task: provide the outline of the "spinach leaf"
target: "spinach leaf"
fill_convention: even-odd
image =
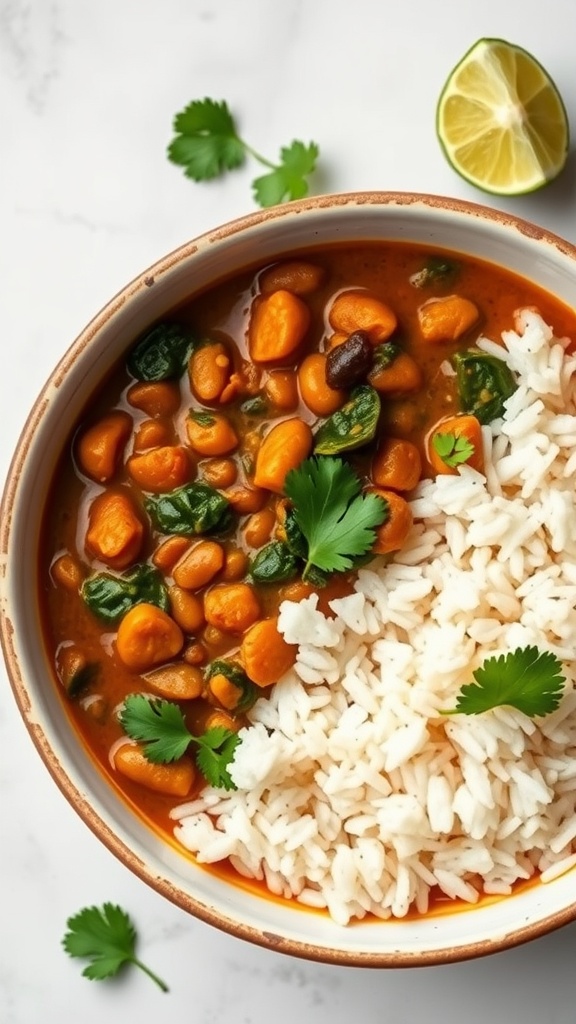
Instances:
[[[271,541],[257,553],[250,566],[250,575],[253,581],[259,583],[267,583],[285,581],[294,578],[298,571],[298,563],[288,544],[280,541]]]
[[[246,400],[241,404],[240,409],[244,414],[252,416],[262,416],[267,414],[268,410],[268,404],[264,396],[260,394]]]
[[[452,360],[456,373],[457,387],[463,412],[474,415],[483,424],[487,424],[503,415],[505,400],[511,396],[516,389],[517,385],[511,372],[503,360],[476,349],[471,349],[454,355]]]
[[[146,563],[141,563],[129,571],[119,575],[106,572],[99,572],[87,578],[82,585],[81,594],[86,604],[95,616],[104,622],[114,624],[131,608],[142,602],[153,604],[165,611],[169,611],[169,598],[162,576],[156,568]]]
[[[194,535],[203,533],[226,526],[230,507],[229,503],[225,497],[205,483],[191,483],[164,494],[148,496],[145,500],[145,507],[155,526],[160,530],[169,534]]]
[[[191,338],[183,328],[175,324],[160,323],[142,336],[130,353],[127,360],[128,371],[138,380],[150,382],[179,378],[183,372],[193,345]]]
[[[369,443],[375,435],[381,408],[380,398],[377,391],[369,385],[360,385],[351,392],[350,397],[343,407],[331,415],[321,426],[315,435],[314,454],[331,455],[357,448]]]
[[[420,288],[424,288],[440,282],[451,283],[457,275],[459,269],[458,264],[450,260],[443,256],[435,255],[431,255],[427,260],[421,270],[413,274],[410,278],[410,283],[415,287]]]

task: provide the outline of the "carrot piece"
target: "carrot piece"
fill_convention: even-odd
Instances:
[[[479,310],[473,302],[459,295],[452,295],[443,297],[431,298],[418,308],[418,318],[422,337],[432,343],[457,340],[479,320]]]
[[[279,493],[283,492],[285,479],[288,472],[299,465],[309,454],[312,448],[313,438],[310,426],[298,418],[293,418],[279,423],[267,434],[257,453],[254,480],[255,485]]]
[[[243,695],[243,689],[221,673],[217,673],[210,678],[208,685],[208,689],[210,696],[224,708],[231,711],[235,710],[242,699]]]
[[[188,590],[196,590],[208,584],[222,568],[225,560],[225,555],[223,547],[215,541],[209,540],[201,540],[189,549],[173,568],[172,575],[177,585]]]
[[[260,616],[260,606],[254,590],[248,583],[233,583],[216,585],[207,592],[204,597],[204,611],[207,623],[211,626],[226,633],[241,634],[255,622]]]
[[[220,342],[215,342],[204,345],[194,352],[189,362],[189,378],[192,391],[201,402],[214,402],[220,398],[230,379],[233,367],[231,358],[224,344]]]
[[[119,410],[109,414],[90,427],[80,436],[76,448],[76,456],[80,470],[96,482],[104,483],[108,481],[114,476],[132,428],[132,419],[128,413]]]
[[[293,356],[302,343],[309,327],[311,316],[307,305],[293,293],[284,289],[280,289],[268,295],[258,297],[253,304],[249,323],[248,338],[250,357],[256,363],[270,363],[286,361]]]
[[[257,621],[244,635],[240,649],[240,659],[249,678],[257,685],[264,688],[272,685],[277,682],[280,677],[292,667],[296,659],[297,645],[288,644],[278,630],[276,617]]]
[[[177,761],[166,764],[153,763],[146,758],[142,745],[136,743],[128,742],[116,750],[113,756],[114,767],[122,775],[148,789],[171,796],[184,797],[188,795],[195,781],[196,773],[193,763],[188,757],[182,757]]]
[[[372,344],[377,345],[387,340],[393,333],[397,326],[397,318],[393,310],[383,301],[366,290],[358,289],[351,289],[338,294],[333,301],[328,313],[329,323],[336,332],[342,332],[347,335],[361,329],[366,332]]]
[[[161,447],[151,449],[141,454],[131,456],[127,462],[127,469],[131,477],[143,490],[154,493],[161,493],[170,491],[184,484],[189,480],[191,472],[190,462],[186,449],[181,446],[166,445]]]
[[[155,382],[137,382],[130,387],[126,396],[130,405],[141,410],[148,416],[152,418],[163,416],[169,416],[176,412],[180,404],[180,391],[179,386],[176,382],[166,381],[159,381]]]
[[[315,416],[329,416],[345,403],[347,396],[346,391],[329,387],[326,378],[326,366],[327,356],[323,353],[312,353],[304,358],[298,369],[298,381],[302,400]]]
[[[399,550],[405,542],[413,522],[412,512],[408,503],[404,498],[393,490],[371,487],[367,489],[385,500],[388,506],[388,518],[376,530],[376,539],[372,549],[375,554],[384,554]]]
[[[238,446],[238,437],[232,425],[226,416],[220,413],[206,412],[192,412],[186,422],[186,429],[189,441],[197,453],[204,456],[223,456],[233,451]]]
[[[374,484],[379,487],[388,488],[398,491],[410,491],[415,487],[420,479],[422,468],[422,462],[419,450],[411,441],[396,438],[387,438],[380,443],[373,458],[371,468],[371,477]]]
[[[423,383],[423,372],[412,356],[404,352],[399,352],[389,364],[368,374],[368,381],[378,392],[388,394],[400,394],[420,389]]]
[[[119,569],[125,568],[135,560],[140,552],[144,537],[144,526],[128,493],[106,491],[97,496],[90,506],[87,532],[85,541],[87,550],[94,556],[112,568]]]
[[[482,473],[484,472],[484,461],[483,444],[481,424],[475,416],[467,414],[461,414],[446,418],[438,423],[428,435],[427,440],[426,451],[429,462],[436,473],[441,474],[458,475],[458,465],[465,464]],[[434,440],[439,435],[451,435],[455,438],[464,437],[474,449],[467,458],[456,461],[451,465],[439,454],[435,447]]]
[[[140,673],[172,659],[180,652],[184,642],[184,636],[179,626],[169,615],[156,606],[148,603],[139,603],[129,610],[121,621],[117,631],[116,648],[119,658],[128,669]]]

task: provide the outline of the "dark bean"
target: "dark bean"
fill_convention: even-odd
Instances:
[[[359,330],[351,334],[346,341],[332,349],[328,354],[326,362],[326,382],[332,388],[336,389],[352,387],[365,378],[372,363],[373,349],[366,333]]]

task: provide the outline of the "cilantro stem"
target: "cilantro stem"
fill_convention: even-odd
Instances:
[[[238,142],[244,147],[245,151],[261,164],[273,170],[278,170],[279,165],[272,162],[263,156],[241,138],[237,136]]]
[[[141,969],[150,979],[154,981],[163,992],[168,992],[169,989],[165,982],[141,961],[135,957],[130,958],[130,960],[133,964]]]

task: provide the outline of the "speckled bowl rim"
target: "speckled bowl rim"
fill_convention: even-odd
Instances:
[[[99,335],[130,307],[200,252],[266,225],[273,227],[288,218],[304,218],[343,208],[395,212],[413,208],[423,215],[442,215],[468,221],[472,232],[476,224],[529,241],[529,245],[543,246],[552,264],[557,258],[571,263],[576,282],[576,247],[558,236],[523,219],[475,203],[430,194],[395,192],[355,192],[316,197],[250,214],[201,235],[160,259],[115,295],[80,333],[56,366],[31,409],[10,464],[0,508],[0,639],[10,682],[19,710],[35,747],[56,784],[86,825],[125,866],[160,894],[199,919],[223,931],[263,947],[313,961],[348,966],[395,968],[444,964],[485,956],[532,940],[576,920],[576,875],[570,900],[536,920],[525,919],[509,930],[478,940],[474,938],[474,915],[479,913],[477,908],[462,912],[469,920],[470,935],[460,943],[426,949],[403,949],[391,943],[389,949],[358,950],[344,941],[326,946],[280,934],[274,927],[258,927],[188,894],[164,876],[154,852],[132,850],[94,807],[90,792],[90,780],[85,787],[71,776],[64,752],[55,750],[59,740],[47,731],[38,717],[33,679],[28,686],[14,622],[17,615],[11,585],[10,548],[15,529],[14,510],[18,508],[20,484],[33,445],[54,392],[86,350],[98,345]],[[311,234],[308,245],[322,244]],[[390,929],[398,928],[396,922],[383,922]],[[506,901],[522,899],[522,895],[506,897]],[[369,928],[371,924],[358,924],[353,929]]]

